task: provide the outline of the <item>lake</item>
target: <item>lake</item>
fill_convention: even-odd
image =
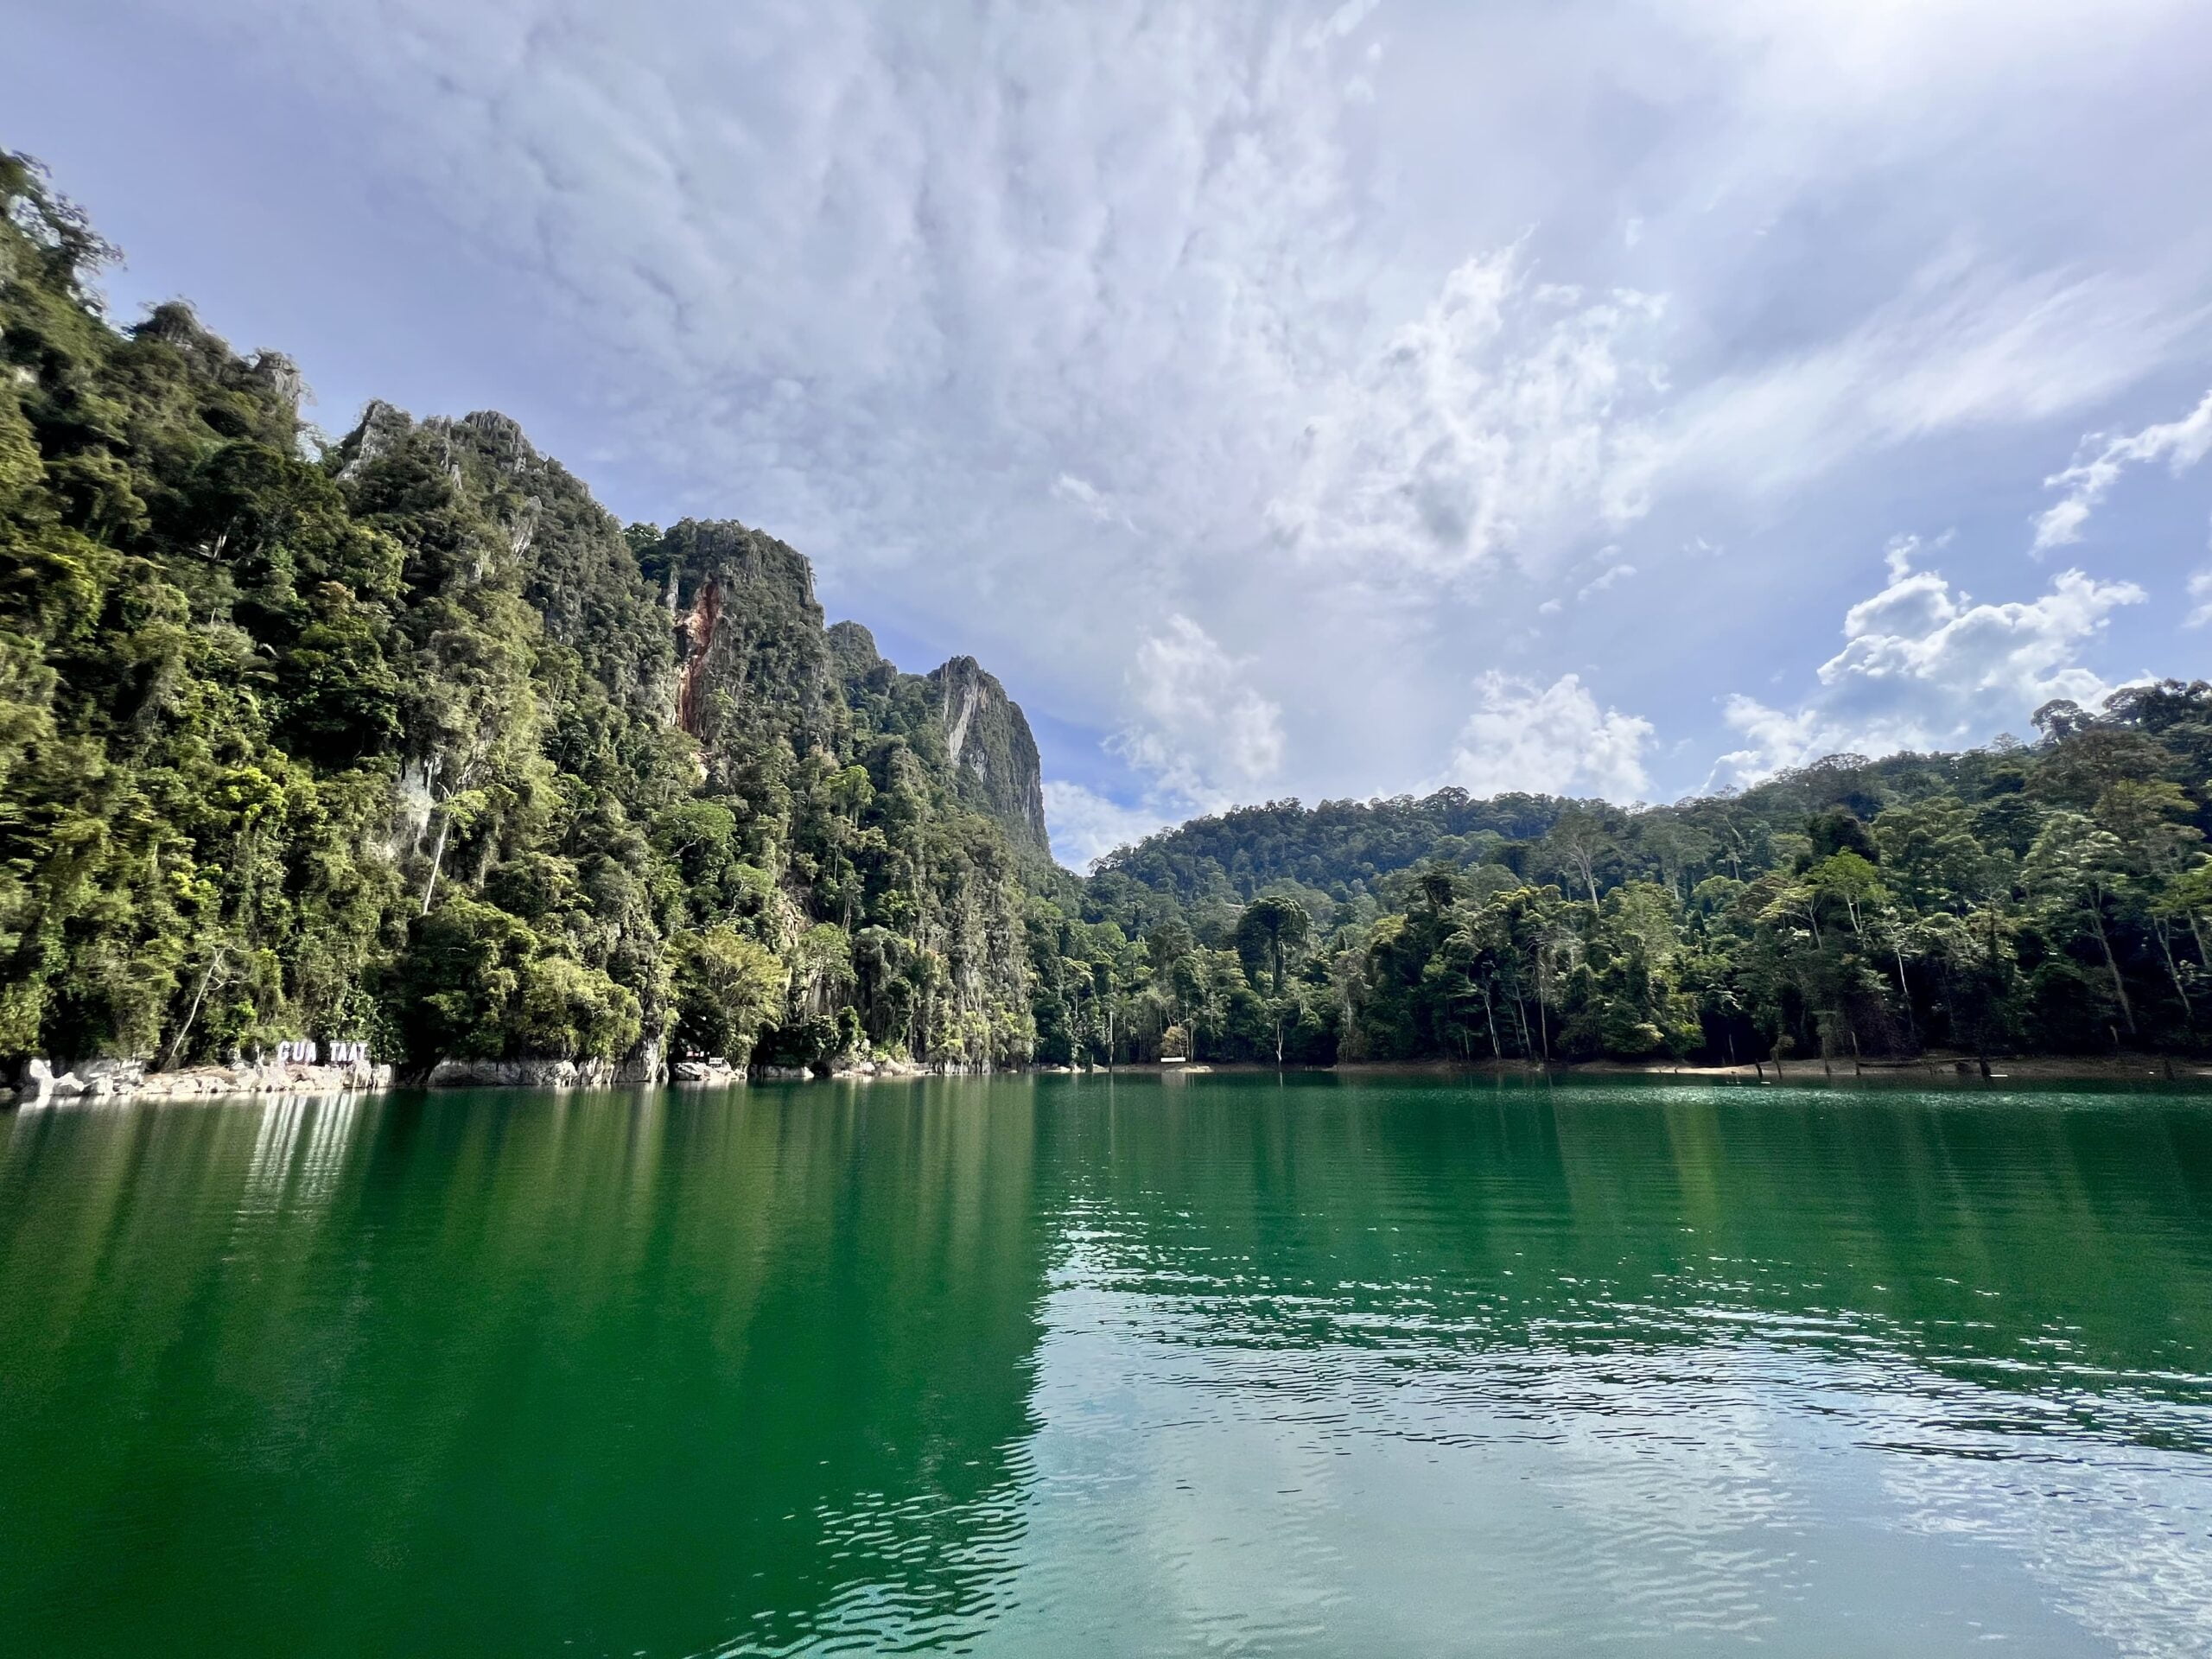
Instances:
[[[1040,1077],[554,1095],[502,1090],[0,1113],[0,1652],[13,1655],[714,1655],[941,1650],[983,1654],[1580,1655],[1611,1643],[1653,1656],[1747,1648],[1817,1656],[2212,1654],[2212,1095],[2178,1089],[1713,1085],[1681,1081],[1314,1076]]]

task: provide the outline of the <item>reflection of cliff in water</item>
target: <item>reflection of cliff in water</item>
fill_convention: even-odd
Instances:
[[[1058,1198],[1108,1284],[1147,1297],[1176,1340],[1366,1355],[1362,1369],[1418,1377],[1491,1355],[1604,1356],[1754,1346],[1796,1357],[1893,1361],[1949,1382],[2044,1397],[2076,1425],[2164,1439],[2174,1424],[2151,1402],[2212,1403],[2212,1285],[2200,1231],[2212,1198],[2212,1104],[2154,1092],[1981,1096],[1877,1088],[1793,1090],[1425,1078],[1356,1079],[1299,1074],[1211,1077],[1205,1090],[1157,1088],[1145,1078],[1071,1086],[1053,1164],[1067,1190]]]
[[[1019,1524],[1041,1275],[1027,1110],[926,1090],[818,1088],[709,1096],[406,1096],[301,1115],[287,1103],[51,1116],[0,1145],[0,1197],[21,1207],[0,1233],[0,1326],[35,1361],[0,1377],[0,1407],[18,1426],[68,1417],[67,1442],[0,1434],[10,1535],[40,1541],[0,1573],[0,1623],[37,1650],[207,1652],[694,1653],[805,1646],[834,1631],[962,1630],[988,1608]]]

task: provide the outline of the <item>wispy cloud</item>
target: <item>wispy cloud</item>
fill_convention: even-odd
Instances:
[[[2069,467],[2046,480],[2047,486],[2065,490],[2063,498],[2037,518],[2034,547],[2037,552],[2080,541],[2083,527],[2095,507],[2103,502],[2126,467],[2164,460],[2176,476],[2212,453],[2212,391],[2190,412],[2178,420],[2154,424],[2126,435],[2093,435],[2084,441],[2082,455]]]
[[[2187,581],[2187,595],[2194,602],[2183,625],[2191,628],[2201,627],[2212,621],[2212,568],[2194,572]]]
[[[1056,477],[1050,490],[1053,497],[1075,507],[1095,522],[1135,531],[1135,524],[1116,499],[1089,481],[1064,471]]]
[[[1096,789],[1060,780],[1046,781],[1045,803],[1053,854],[1059,862],[1078,870],[1088,870],[1098,858],[1122,846],[1131,845],[1188,814],[1181,804],[1126,806]]]
[[[1251,659],[1232,657],[1204,628],[1187,616],[1172,613],[1141,645],[1129,674],[1129,692],[1136,717],[1111,741],[1117,752],[1151,777],[1156,791],[1197,806],[1218,806],[1276,778],[1285,754],[1281,706],[1259,693],[1246,679]]]
[[[1719,703],[1741,660],[1812,681],[1839,599],[1821,561],[1907,519],[1969,526],[1942,559],[1961,612],[2019,552],[1980,509],[2018,499],[2092,423],[2136,435],[2088,446],[2057,487],[2122,526],[2135,506],[2107,475],[2144,459],[2146,387],[2202,386],[2212,264],[2192,169],[2145,162],[2212,146],[2212,17],[2197,0],[2119,0],[2101,8],[1988,0],[1476,8],[1427,0],[1107,0],[1027,5],[802,0],[642,0],[630,8],[213,0],[159,13],[164,61],[118,91],[112,8],[48,8],[48,35],[79,41],[79,68],[11,89],[10,119],[134,245],[148,293],[185,289],[257,327],[271,314],[325,390],[505,404],[626,512],[739,513],[815,556],[827,599],[930,649],[983,656],[1050,730],[1116,734],[1111,750],[1047,753],[1054,776],[1122,805],[1401,787],[1449,755],[1515,753],[1512,776],[1557,776],[1558,743],[1514,751],[1501,721],[1517,711],[1599,745],[1574,786],[1639,791],[1672,763],[1620,722],[1651,721],[1700,753],[1742,744]],[[1848,679],[1897,690],[1885,728],[1828,684],[1784,714],[1821,731],[1979,731],[2007,697],[1967,702],[1867,646]],[[2117,563],[2088,588],[2179,589],[2202,550],[2112,537]],[[236,232],[276,201],[332,218],[240,262]],[[71,179],[68,162],[128,149],[170,160]],[[170,181],[188,171],[208,210],[177,215]]]
[[[1302,562],[1360,572],[1368,581],[1452,581],[1501,556],[1535,563],[1592,523],[1626,524],[1643,511],[1643,436],[1634,416],[1656,403],[1662,382],[1650,350],[1660,302],[1628,289],[1595,297],[1537,280],[1518,246],[1461,264],[1421,315],[1392,332],[1372,356],[1321,391],[1298,442],[1296,475],[1267,507],[1269,529]]]
[[[1578,602],[1586,601],[1595,594],[1609,590],[1620,582],[1637,574],[1637,566],[1625,561],[1611,563],[1596,576],[1578,589],[1576,596]]]

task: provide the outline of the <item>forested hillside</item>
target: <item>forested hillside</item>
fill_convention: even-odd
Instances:
[[[804,557],[737,523],[621,526],[503,416],[418,421],[378,404],[340,443],[319,448],[298,421],[299,374],[280,356],[238,357],[175,303],[122,330],[102,315],[94,282],[108,251],[24,161],[0,157],[0,1057],[135,1055],[161,1066],[257,1050],[286,1038],[358,1039],[416,1071],[442,1058],[561,1058],[651,1077],[674,1050],[795,1065],[873,1055],[969,1067],[1026,1061],[1033,1044],[1020,864],[1040,843],[1034,743],[995,682],[963,658],[930,680],[855,661],[854,639],[826,632]]]
[[[1264,804],[1198,820],[1116,853],[1081,880],[1049,861],[1036,747],[1019,708],[972,658],[903,674],[857,623],[826,626],[802,555],[735,521],[621,525],[502,415],[417,420],[379,403],[334,444],[301,425],[299,373],[279,355],[238,356],[176,303],[118,328],[94,287],[108,250],[25,161],[0,160],[0,1062],[124,1056],[168,1067],[259,1051],[289,1038],[357,1041],[418,1074],[440,1061],[574,1060],[590,1076],[659,1077],[675,1056],[824,1070],[863,1061],[954,1067],[1152,1060],[1548,1059],[2202,1047],[2211,886],[2212,687],[2198,680],[2127,689],[2101,710],[2040,710],[2037,741],[1950,756],[1838,757],[1738,795],[1636,810],[1527,796]]]
[[[2037,713],[2040,741],[1953,755],[1837,756],[1740,794],[1643,809],[1516,797],[1479,802],[1451,789],[1423,799],[1246,808],[1162,832],[1103,861],[1084,897],[1092,923],[1145,932],[1145,950],[1098,961],[1097,978],[1139,984],[1145,1011],[1123,1017],[1220,1058],[1753,1058],[1772,1054],[1892,1055],[1928,1048],[2081,1052],[2202,1047],[2212,865],[2204,850],[2212,768],[2212,684],[2173,681],[2123,690],[2094,712],[2057,702]],[[1071,951],[1098,937],[1070,930]]]

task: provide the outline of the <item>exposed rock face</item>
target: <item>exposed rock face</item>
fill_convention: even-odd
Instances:
[[[733,521],[683,521],[669,531],[640,562],[674,620],[677,660],[676,718],[714,756],[728,735],[741,728],[750,737],[782,736],[798,753],[835,744],[840,711],[830,664],[830,651],[807,560],[783,543]]]
[[[392,452],[406,437],[414,424],[408,415],[381,399],[372,399],[367,405],[358,425],[339,448],[343,461],[339,475],[341,480],[357,477],[375,461]]]
[[[270,1062],[193,1067],[170,1071],[149,1071],[141,1059],[111,1059],[82,1062],[57,1076],[45,1059],[35,1058],[28,1063],[17,1103],[26,1109],[76,1101],[200,1098],[255,1093],[326,1094],[391,1088],[394,1081],[392,1066],[363,1061],[344,1065]]]
[[[701,1059],[680,1060],[675,1063],[672,1071],[672,1080],[678,1084],[707,1084],[727,1085],[744,1083],[747,1077],[744,1071],[733,1067],[725,1058],[714,1056]]]
[[[658,1034],[648,1034],[621,1061],[615,1072],[614,1082],[626,1084],[651,1084],[664,1081],[669,1072],[662,1040]]]
[[[617,1081],[617,1064],[605,1060],[577,1062],[566,1059],[526,1058],[510,1060],[442,1060],[432,1069],[426,1081],[429,1088],[512,1086],[548,1088],[607,1086]]]
[[[1048,855],[1038,750],[1024,715],[996,679],[969,656],[956,657],[927,676],[906,675],[880,656],[871,632],[860,623],[842,620],[827,630],[832,664],[847,703],[861,728],[898,731],[943,775],[961,804],[997,820],[1019,851]]]
[[[1018,846],[1050,855],[1042,797],[1040,757],[1025,716],[998,681],[969,656],[955,657],[927,677],[938,697],[949,762],[960,776],[962,792],[1002,824]]]

